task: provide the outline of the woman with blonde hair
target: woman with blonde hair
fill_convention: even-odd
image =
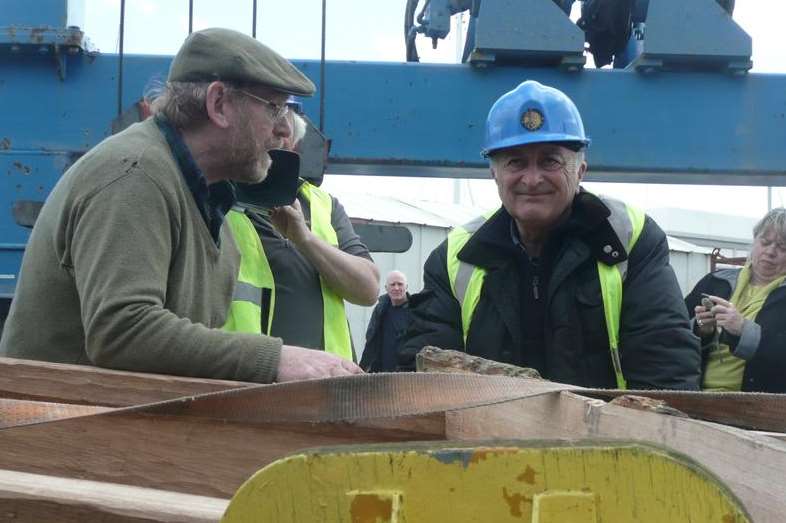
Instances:
[[[786,392],[786,262],[786,208],[776,208],[767,213],[754,227],[754,239],[748,262],[742,268],[724,269],[706,275],[686,298],[686,305],[692,318],[693,331],[702,339],[702,388],[706,390],[729,391]]]

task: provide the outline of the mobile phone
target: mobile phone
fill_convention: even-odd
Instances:
[[[299,177],[300,157],[296,152],[275,149],[268,152],[272,161],[267,177],[260,183],[254,184],[236,183],[237,198],[241,204],[253,210],[265,212],[274,207],[289,205],[293,203],[296,197],[299,186]]]
[[[702,296],[701,301],[702,306],[709,311],[714,305],[714,303],[710,298],[708,294],[702,293],[701,296]]]

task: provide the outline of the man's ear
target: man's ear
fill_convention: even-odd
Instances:
[[[583,179],[583,178],[586,173],[588,165],[587,167],[587,161],[582,161],[582,162],[579,167],[577,173],[578,182],[580,183]]]
[[[206,99],[206,109],[209,121],[220,128],[226,128],[230,125],[226,114],[228,89],[222,82],[216,81],[209,84],[207,88]]]
[[[496,173],[494,165],[494,163],[489,160],[489,170],[492,180],[493,178],[496,182]]]

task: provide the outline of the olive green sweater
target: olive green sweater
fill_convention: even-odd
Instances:
[[[279,338],[219,331],[225,320],[238,273],[239,253],[227,225],[222,228],[220,248],[216,246],[163,136],[151,118],[97,145],[68,170],[54,188],[42,210],[27,245],[15,297],[0,342],[0,355],[57,362],[90,364],[114,369],[261,382],[274,381],[282,344]]]

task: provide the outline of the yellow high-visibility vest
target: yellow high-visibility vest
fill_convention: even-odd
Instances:
[[[241,254],[241,263],[237,283],[224,329],[228,331],[270,334],[275,310],[275,280],[261,242],[252,222],[242,209],[233,209],[226,216]],[[352,361],[353,353],[350,334],[343,299],[328,287],[320,275],[321,292],[323,299],[323,337],[326,351]],[[338,246],[337,234],[331,223],[332,199],[329,194],[304,180],[299,191],[309,204],[311,217],[311,230],[315,235],[333,246]],[[262,313],[263,305],[269,312],[264,331],[261,327],[263,322]]]
[[[253,224],[242,208],[234,208],[227,213],[226,218],[241,256],[239,272],[226,322],[222,328],[227,331],[257,334],[270,334],[275,303],[275,289],[274,278],[259,237]],[[262,327],[262,306],[265,297],[269,297],[267,320],[263,331]]]
[[[475,308],[479,301],[486,273],[485,269],[466,263],[458,258],[458,254],[472,236],[492,215],[493,211],[475,219],[463,226],[457,227],[448,235],[447,250],[447,270],[453,295],[460,304],[463,339],[465,346]],[[619,351],[619,333],[623,291],[622,285],[627,273],[627,260],[614,265],[608,265],[598,261],[597,266],[600,283],[611,357],[618,389],[626,389],[627,385],[622,372]],[[615,232],[630,253],[637,241],[644,227],[645,215],[642,211],[617,200],[604,197],[600,198],[612,213],[608,219]]]

